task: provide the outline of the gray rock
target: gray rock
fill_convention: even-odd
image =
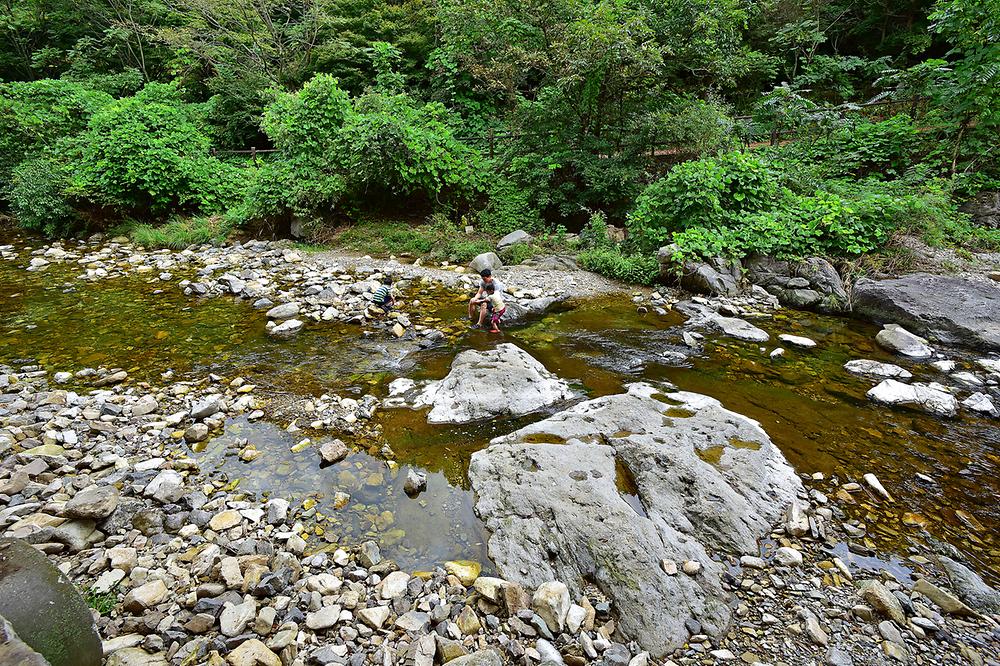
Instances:
[[[162,470],[147,484],[143,494],[147,497],[151,497],[165,504],[173,503],[179,500],[184,494],[184,486],[183,477],[177,472],[173,470]]]
[[[854,312],[879,323],[898,323],[923,336],[941,343],[959,344],[988,349],[1000,349],[1000,284],[988,281],[977,281],[959,277],[918,273],[895,279],[876,281],[859,279],[854,288]]]
[[[448,662],[449,666],[502,666],[503,663],[499,654],[494,650],[488,649],[476,652],[472,654],[458,657]]]
[[[220,396],[210,396],[194,403],[190,414],[192,419],[199,420],[215,415],[223,409],[223,404]]]
[[[958,412],[958,401],[953,395],[932,384],[905,384],[892,379],[886,379],[868,391],[867,395],[872,401],[894,406],[900,405],[917,408],[938,416],[952,417]]]
[[[102,486],[92,485],[73,496],[64,506],[64,514],[72,518],[99,520],[105,518],[115,511],[119,502],[119,491],[113,486]]]
[[[789,307],[814,309],[823,312],[844,312],[850,309],[849,298],[839,273],[827,260],[815,257],[796,262],[782,261],[760,255],[753,255],[744,262],[747,280],[755,285],[759,285],[778,298],[779,302]]]
[[[971,608],[982,613],[1000,613],[1000,592],[986,584],[979,575],[964,565],[946,556],[940,556],[938,560],[948,575],[953,589],[961,600]]]
[[[573,394],[566,382],[553,374],[526,352],[512,344],[504,343],[489,351],[466,350],[456,356],[449,373],[444,379],[430,383],[416,399],[415,407],[431,406],[428,423],[461,423],[507,415],[520,416],[570,398]]]
[[[319,448],[322,459],[328,463],[336,463],[346,458],[350,451],[346,444],[340,439],[333,439],[322,442]]]
[[[498,250],[502,250],[518,244],[528,243],[532,240],[532,236],[523,230],[516,230],[506,235],[498,241],[497,248]]]
[[[0,615],[0,664],[7,666],[50,666],[49,662],[41,655],[21,640],[17,635],[12,626]]]
[[[730,337],[746,341],[757,342],[765,342],[769,340],[769,335],[761,329],[742,319],[723,316],[706,306],[688,301],[675,304],[676,310],[689,317],[687,325],[691,327],[718,331]]]
[[[866,359],[848,361],[843,367],[850,373],[862,376],[876,378],[908,379],[912,377],[912,373],[899,366]]]
[[[545,271],[561,271],[566,272],[579,271],[580,268],[576,261],[570,256],[564,255],[539,255],[524,261],[521,265]]]
[[[266,316],[270,319],[279,320],[287,320],[296,317],[300,311],[299,303],[291,302],[289,303],[284,303],[273,307],[266,312]]]
[[[54,566],[38,550],[18,539],[0,538],[0,613],[10,624],[22,641],[42,656],[53,666],[100,666],[102,659],[102,647],[88,606],[67,577]]]
[[[166,658],[162,653],[151,654],[142,648],[136,647],[128,647],[116,651],[110,655],[105,666],[168,666],[169,663]]]
[[[469,270],[478,275],[482,270],[489,269],[494,271],[502,267],[503,265],[499,257],[493,252],[489,252],[478,255],[472,260],[468,266]]]
[[[716,258],[703,262],[689,260],[681,262],[675,261],[674,256],[678,250],[677,246],[672,244],[659,249],[657,257],[660,268],[660,276],[665,279],[675,281],[683,288],[691,292],[719,296],[737,296],[741,291],[742,267],[740,262]]]
[[[542,297],[519,302],[508,300],[506,304],[507,312],[503,317],[501,325],[506,326],[522,323],[532,317],[540,315],[550,311],[556,306],[564,302],[569,297],[567,295],[556,297]]]
[[[913,358],[927,358],[933,355],[933,350],[926,344],[926,340],[911,333],[899,325],[893,324],[886,324],[883,329],[876,336],[876,340],[880,346],[896,353]]]
[[[426,473],[410,468],[407,472],[406,478],[404,484],[404,492],[410,496],[415,496],[427,488],[427,477]]]
[[[473,454],[469,474],[477,499],[476,509],[490,533],[488,551],[503,578],[534,588],[549,580],[564,580],[578,596],[582,580],[593,582],[614,604],[620,631],[657,656],[683,644],[689,636],[684,620],[697,616],[712,634],[723,630],[732,616],[720,579],[724,569],[708,553],[757,551],[757,539],[768,533],[801,487],[797,476],[757,423],[725,409],[713,398],[686,392],[661,392],[647,384],[632,384],[627,393],[595,399],[493,441],[490,447]],[[693,560],[704,564],[698,576],[669,576],[658,564],[664,559],[680,562]],[[612,446],[605,442],[606,433],[621,433]],[[551,436],[553,444],[524,442],[529,435],[534,442]],[[736,440],[753,445],[732,446]],[[719,458],[708,454],[722,449]]]

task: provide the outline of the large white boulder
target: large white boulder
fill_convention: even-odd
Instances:
[[[951,394],[946,391],[943,386],[936,384],[923,384],[919,383],[907,384],[891,379],[886,379],[868,391],[867,396],[872,400],[883,404],[914,407],[935,415],[951,417],[958,412],[958,400]]]
[[[533,588],[555,579],[567,583],[574,598],[591,583],[611,600],[620,632],[659,657],[689,640],[685,619],[697,618],[706,634],[724,636],[733,614],[722,580],[726,565],[717,556],[757,552],[759,539],[768,535],[802,487],[797,475],[757,422],[728,410],[712,397],[642,384],[630,384],[626,393],[589,400],[496,440],[472,457],[469,474],[477,499],[476,510],[490,533],[488,551],[501,577]],[[677,571],[679,562],[698,563],[697,574],[684,574]]]
[[[457,355],[447,376],[425,386],[412,403],[415,408],[429,406],[428,423],[461,423],[501,416],[518,416],[530,413],[570,398],[574,395],[567,382],[554,375],[528,353],[513,344],[503,343],[493,349],[484,351],[468,350]]]

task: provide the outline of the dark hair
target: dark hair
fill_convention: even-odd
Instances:
[[[480,272],[480,276],[484,278],[493,276],[492,275],[492,270],[488,268],[481,270]]]
[[[382,279],[382,284],[387,285],[391,285],[393,281],[391,277],[387,275],[384,275]]]
[[[492,284],[488,284],[484,287],[486,292],[491,294],[495,292],[495,285],[491,283]]]

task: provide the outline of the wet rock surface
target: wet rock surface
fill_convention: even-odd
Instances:
[[[972,280],[967,278],[920,273],[889,280],[860,280],[854,285],[853,300],[855,314],[879,323],[897,323],[920,335],[939,342],[963,345],[986,349],[1000,349],[1000,285],[990,280]]]
[[[646,384],[633,384],[627,393],[589,401],[498,440],[473,456],[469,474],[479,498],[477,510],[491,532],[489,551],[501,574],[531,587],[551,578],[566,581],[577,593],[590,581],[615,603],[620,631],[659,656],[682,644],[689,634],[684,621],[694,618],[715,635],[725,630],[731,618],[721,583],[722,570],[711,555],[735,549],[749,550],[782,513],[800,485],[797,478],[758,424],[724,409],[713,399],[690,393],[659,390]],[[698,563],[697,574],[670,574],[663,565],[663,561]]]

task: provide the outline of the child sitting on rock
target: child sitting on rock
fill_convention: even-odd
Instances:
[[[484,289],[485,292],[480,300],[486,303],[488,314],[490,318],[490,327],[489,332],[494,333],[500,332],[498,325],[506,310],[505,302],[499,289],[493,284],[487,284]]]
[[[382,278],[382,285],[373,293],[372,300],[373,304],[381,308],[384,313],[388,313],[396,305],[395,291],[393,287],[393,282],[390,276],[387,275]]]

